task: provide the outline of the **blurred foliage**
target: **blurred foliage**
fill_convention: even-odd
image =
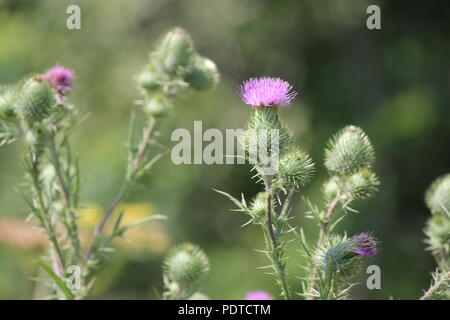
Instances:
[[[125,145],[129,115],[138,94],[133,77],[147,61],[147,55],[162,32],[177,24],[191,33],[199,51],[216,61],[223,80],[218,88],[203,95],[190,95],[178,104],[158,139],[164,147],[171,147],[170,134],[174,128],[193,129],[193,120],[202,120],[204,128],[241,128],[250,111],[239,100],[235,90],[241,81],[252,76],[279,76],[289,81],[300,94],[292,105],[280,112],[288,127],[292,128],[296,143],[309,152],[317,164],[317,175],[304,193],[312,199],[320,197],[319,189],[326,176],[323,150],[328,139],[339,128],[348,124],[360,125],[369,136],[376,150],[377,158],[374,170],[380,177],[380,193],[357,209],[362,213],[350,217],[342,228],[353,234],[361,230],[371,230],[381,241],[382,253],[372,262],[382,267],[382,289],[370,291],[361,285],[353,294],[354,299],[417,298],[429,284],[429,274],[434,268],[432,258],[425,251],[423,228],[428,214],[422,197],[433,178],[449,171],[450,151],[448,147],[450,132],[449,86],[450,82],[449,2],[442,1],[294,0],[150,0],[77,0],[0,0],[0,83],[13,83],[29,73],[41,72],[58,63],[77,71],[76,89],[71,96],[71,101],[90,117],[71,139],[82,160],[82,200],[99,208],[106,207],[117,190],[125,171]],[[156,212],[170,216],[163,226],[139,226],[147,244],[136,252],[134,242],[140,235],[129,233],[131,244],[119,245],[119,250],[103,270],[92,292],[94,298],[155,298],[162,287],[162,259],[168,245],[187,241],[199,244],[211,259],[211,273],[203,292],[212,298],[241,299],[248,290],[260,289],[276,294],[271,279],[254,269],[264,263],[264,256],[252,250],[263,246],[256,229],[239,229],[245,218],[229,212],[229,202],[211,189],[216,188],[250,196],[260,191],[250,178],[249,167],[240,165],[192,165],[174,166],[167,155],[129,200],[134,203],[147,203]],[[41,253],[39,249],[14,245],[0,237],[0,299],[25,299],[39,296],[39,290],[30,279],[38,272],[33,260]],[[19,156],[20,143],[0,149],[0,219],[25,220],[27,207],[15,189],[23,180]],[[65,25],[67,6],[74,3],[81,7],[82,30],[68,30]],[[365,25],[369,4],[379,4],[382,12],[382,30],[368,30]],[[300,255],[293,248],[288,252],[292,285],[298,286]],[[305,204],[296,204],[298,221],[310,235],[316,229],[304,218]]]

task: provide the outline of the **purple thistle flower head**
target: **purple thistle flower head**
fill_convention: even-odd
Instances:
[[[250,291],[252,292],[248,292],[245,296],[245,300],[273,300],[273,298],[271,295],[264,291]]]
[[[57,65],[46,72],[42,77],[55,89],[58,94],[63,95],[73,90],[72,83],[75,78],[74,72],[61,66]]]
[[[349,239],[355,246],[354,253],[368,257],[374,257],[378,252],[378,241],[372,236],[369,233],[365,232],[354,236]]]
[[[298,92],[292,91],[292,85],[285,81],[279,78],[267,77],[261,77],[259,78],[251,78],[244,82],[239,89],[241,98],[244,103],[257,107],[280,106],[284,106],[289,104],[294,99]]]

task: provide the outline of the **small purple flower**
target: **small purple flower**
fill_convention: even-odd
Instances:
[[[368,257],[374,257],[378,252],[378,241],[368,233],[364,232],[354,236],[349,239],[355,246],[355,250],[354,248],[353,252],[359,255],[367,256]]]
[[[292,85],[285,81],[279,78],[267,77],[261,77],[259,78],[251,78],[244,82],[239,89],[241,98],[244,103],[256,107],[279,106],[284,106],[289,104],[298,93],[292,90]]]
[[[57,65],[46,72],[42,77],[55,89],[58,94],[63,95],[73,90],[72,83],[75,78],[74,72],[61,66]]]
[[[250,291],[252,292],[248,292],[245,296],[245,300],[273,300],[273,298],[271,295],[264,291]]]

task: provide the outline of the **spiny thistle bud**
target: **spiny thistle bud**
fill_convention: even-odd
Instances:
[[[331,271],[334,273],[338,273],[341,279],[349,278],[355,275],[360,269],[362,261],[361,257],[374,257],[378,252],[378,241],[368,233],[362,233],[349,238],[351,239],[337,235],[332,235],[326,240],[324,244],[319,246],[316,250],[314,256],[315,263],[325,271]]]
[[[4,87],[0,87],[0,120],[4,120],[9,121],[14,119],[16,115],[15,112],[15,105],[17,98],[17,94],[14,88]]]
[[[19,115],[27,125],[31,125],[37,122],[39,122],[50,116],[55,103],[55,99],[50,86],[39,77],[35,77],[27,80],[20,89],[21,91],[18,97],[18,101],[17,103]]]
[[[196,287],[204,278],[208,273],[210,269],[210,264],[208,259],[204,252],[198,247],[192,244],[187,243],[178,246],[171,250],[167,256],[164,263],[164,273],[168,280],[176,283],[183,289],[187,287],[191,288]]]
[[[323,190],[324,195],[326,200],[331,200],[335,198],[339,195],[341,195],[343,199],[364,199],[369,197],[373,195],[377,190],[379,183],[377,176],[368,169],[364,169],[351,175],[346,179],[336,176],[331,177],[324,185]]]
[[[168,98],[161,94],[153,95],[155,96],[150,97],[145,101],[143,109],[144,109],[144,112],[149,113],[147,114],[154,116],[152,117],[158,118],[166,116],[169,111],[171,110],[172,106],[171,102],[168,99]]]
[[[344,237],[337,235],[332,235],[326,239],[325,243],[317,247],[313,256],[315,264],[325,272],[331,272],[334,274],[339,274],[341,279],[346,279],[355,275],[360,269],[362,260],[361,260],[360,256],[354,253],[355,249],[356,249],[355,244]]]
[[[195,56],[191,65],[189,71],[186,75],[184,80],[195,90],[206,90],[211,88],[215,86],[219,82],[220,76],[217,67],[213,61],[207,58],[199,56]]]
[[[425,241],[428,245],[427,249],[433,253],[433,255],[438,255],[443,253],[447,255],[450,253],[450,218],[446,216],[442,215],[433,215],[427,222],[425,233],[427,235],[427,239]]]
[[[189,35],[186,31],[180,28],[174,28],[165,35],[157,49],[157,53],[160,58],[165,70],[170,73],[175,73],[180,70],[180,68],[186,67],[195,53],[193,41]]]
[[[293,148],[285,153],[280,160],[279,167],[279,173],[278,175],[283,185],[290,185],[296,189],[309,183],[315,171],[314,164],[308,154],[296,148]]]
[[[347,175],[365,168],[370,168],[374,160],[374,150],[368,138],[361,128],[354,126],[347,126],[334,136],[329,143],[325,153],[325,165],[330,172],[342,175]]]
[[[433,214],[437,214],[446,215],[450,218],[450,173],[436,179],[429,188],[426,193],[425,200],[428,207]]]
[[[149,67],[145,68],[142,72],[138,74],[137,79],[138,85],[143,88],[150,91],[150,92],[158,90],[161,86],[161,75],[158,74],[153,68],[149,66]]]
[[[252,202],[249,209],[249,212],[252,217],[255,221],[260,221],[266,216],[267,210],[267,193],[265,192],[261,192],[256,195],[256,196]]]
[[[352,198],[357,199],[362,199],[367,198],[373,195],[377,190],[378,184],[379,186],[379,181],[376,175],[366,168],[362,170],[357,172],[353,174],[347,179],[346,184],[346,188],[348,193]]]

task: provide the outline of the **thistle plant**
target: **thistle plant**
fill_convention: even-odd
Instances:
[[[426,193],[425,201],[432,215],[427,222],[425,229],[427,248],[433,256],[437,265],[437,270],[432,274],[433,278],[431,286],[420,299],[422,300],[437,299],[442,299],[446,300],[450,299],[450,173],[435,180],[431,185]]]
[[[309,155],[295,144],[289,131],[280,120],[278,114],[280,107],[288,105],[297,95],[290,84],[278,78],[251,78],[240,87],[240,94],[243,102],[252,106],[252,113],[245,132],[240,138],[241,145],[245,152],[245,156],[252,166],[257,182],[263,185],[264,189],[249,202],[242,194],[241,201],[222,191],[217,191],[233,201],[237,207],[236,211],[242,212],[250,217],[248,223],[259,225],[262,229],[266,248],[260,251],[266,255],[270,264],[264,267],[274,276],[284,299],[293,299],[293,290],[289,287],[286,250],[287,244],[297,238],[308,263],[304,268],[307,274],[302,280],[301,292],[296,293],[307,299],[346,299],[352,286],[351,279],[359,270],[365,258],[375,256],[378,251],[378,242],[370,233],[362,233],[349,238],[345,235],[334,234],[333,230],[348,212],[357,212],[349,206],[354,200],[368,198],[377,190],[378,179],[371,169],[374,158],[374,151],[368,138],[360,127],[348,126],[341,130],[331,139],[325,152],[325,165],[330,174],[330,179],[323,184],[324,202],[323,209],[307,200],[309,209],[307,216],[315,221],[319,229],[316,244],[311,247],[306,241],[303,229],[291,225],[292,202],[295,194],[310,182],[315,172],[314,164]],[[267,170],[268,165],[272,166],[275,162],[277,168],[275,172]]]
[[[206,90],[218,83],[219,75],[214,63],[196,52],[191,38],[183,29],[175,28],[162,37],[155,49],[150,55],[150,60],[148,64],[136,78],[143,98],[137,103],[146,120],[141,138],[136,142],[134,137],[135,125],[133,119],[130,130],[129,153],[124,181],[117,195],[105,212],[93,235],[87,248],[82,247],[77,223],[80,191],[80,176],[78,158],[70,147],[70,134],[79,125],[83,118],[79,116],[77,108],[68,102],[68,95],[74,88],[75,73],[59,65],[42,74],[32,75],[13,85],[0,87],[0,147],[22,138],[25,146],[23,160],[26,177],[25,188],[22,193],[30,211],[30,216],[48,237],[50,244],[47,255],[36,263],[49,275],[49,279],[40,279],[51,286],[50,298],[63,299],[81,299],[87,295],[106,252],[111,251],[112,242],[114,238],[123,236],[128,229],[138,224],[154,219],[162,219],[164,216],[157,215],[125,225],[122,224],[123,211],[113,223],[112,232],[105,234],[104,229],[120,202],[124,200],[162,154],[151,156],[149,150],[158,126],[169,114],[177,97],[190,90]],[[69,270],[73,265],[80,269],[80,278],[77,286],[69,286]],[[193,250],[196,255],[200,251]]]

